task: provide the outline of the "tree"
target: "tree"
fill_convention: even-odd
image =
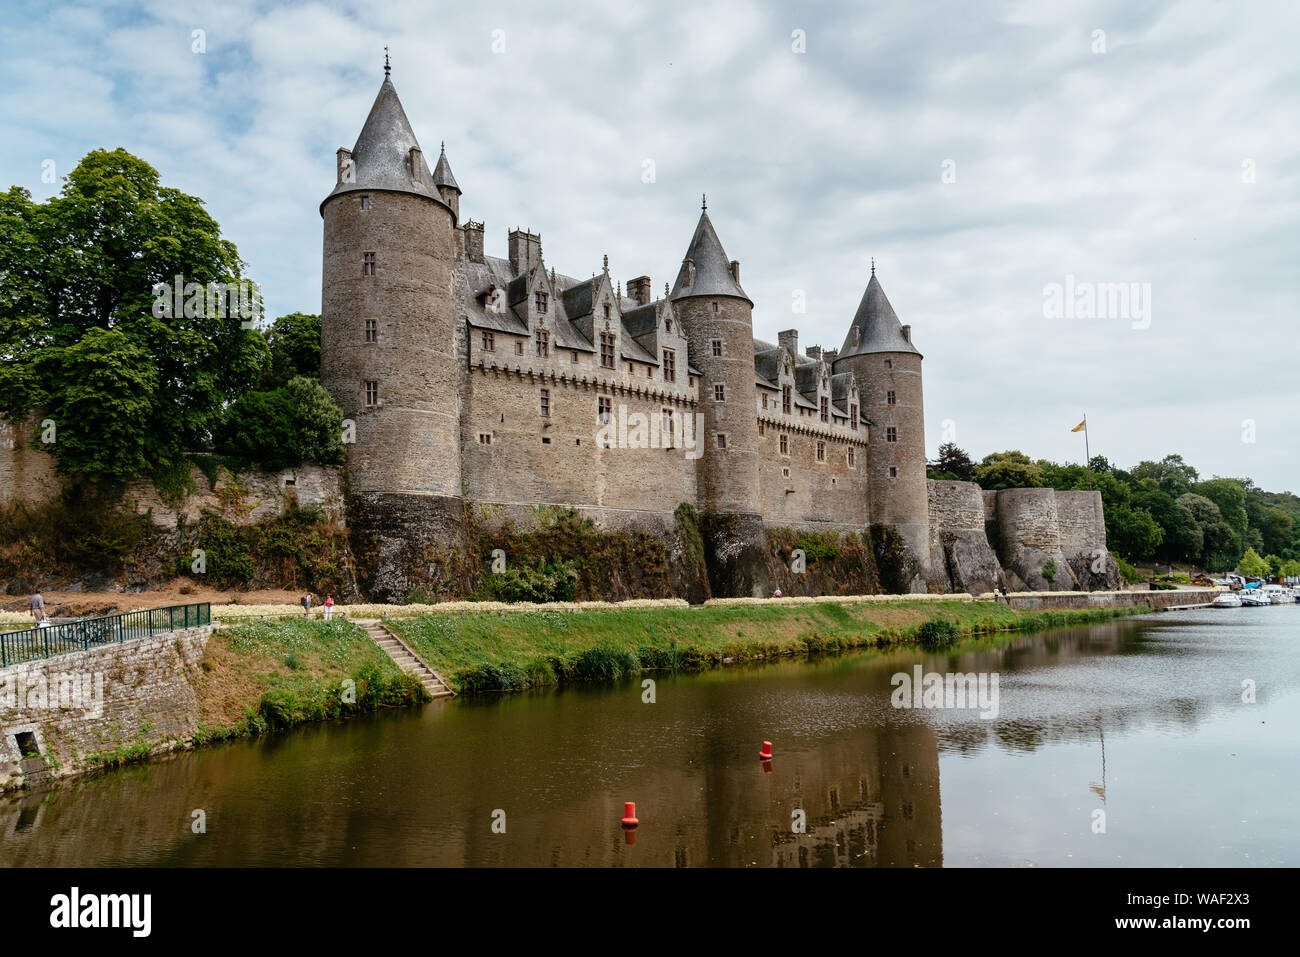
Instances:
[[[1270,570],[1267,562],[1256,553],[1254,549],[1248,548],[1237,565],[1237,569],[1245,577],[1262,577],[1268,575]]]
[[[1194,532],[1187,511],[1179,507],[1175,498],[1163,490],[1154,479],[1147,478],[1139,481],[1132,495],[1133,506],[1147,511],[1163,532],[1160,545],[1156,552],[1157,556],[1167,561],[1196,561],[1199,556],[1199,548],[1203,538]]]
[[[1246,489],[1240,480],[1229,478],[1216,478],[1198,483],[1191,489],[1195,494],[1211,500],[1218,506],[1223,519],[1244,542],[1246,538],[1249,525],[1247,514],[1245,510]]]
[[[980,465],[975,467],[973,471],[974,480],[984,489],[995,490],[1028,487],[1043,487],[1041,470],[1025,454],[1017,450],[986,455]]]
[[[1107,548],[1131,560],[1152,556],[1162,542],[1163,530],[1145,509],[1132,507],[1127,504],[1119,503],[1103,507],[1107,534]]]
[[[1280,573],[1283,577],[1290,578],[1300,577],[1300,560],[1294,559],[1287,559],[1281,567]]]
[[[52,446],[61,472],[94,480],[124,481],[147,470],[157,473],[180,463],[185,451],[203,443],[221,419],[223,407],[256,381],[269,353],[261,336],[205,293],[209,283],[256,292],[244,279],[239,255],[197,198],[160,185],[158,171],[124,150],[89,152],[67,178],[60,195],[36,204],[25,190],[13,188],[0,201],[0,417],[19,422],[38,410],[57,424],[57,440]],[[176,310],[173,294],[157,295],[155,285],[171,288],[177,276],[197,294],[183,292],[183,308]]]
[[[341,429],[342,413],[316,379],[295,376],[285,387],[245,394],[227,409],[217,440],[219,451],[247,458],[269,469],[289,468],[308,460],[320,464],[340,464],[344,458]]]
[[[975,466],[968,454],[953,443],[949,442],[941,445],[938,450],[938,458],[927,467],[937,473],[946,473],[952,475],[954,479],[962,481],[972,481]]]
[[[1153,479],[1161,490],[1175,499],[1189,491],[1198,478],[1198,472],[1185,462],[1182,456],[1177,454],[1169,454],[1159,462],[1142,461],[1131,471],[1135,480]]]
[[[1204,568],[1221,571],[1231,569],[1241,557],[1243,547],[1240,538],[1228,523],[1224,520],[1217,504],[1203,496],[1193,493],[1187,493],[1177,498],[1177,504],[1187,512],[1191,526],[1201,537],[1199,561]]]
[[[321,359],[321,319],[319,315],[291,313],[276,319],[264,334],[270,353],[270,364],[263,375],[261,388],[267,390],[284,386],[297,375],[319,380]]]

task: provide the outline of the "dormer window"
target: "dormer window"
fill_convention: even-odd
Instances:
[[[671,333],[672,329],[672,319],[665,319],[665,333]]]
[[[603,307],[603,316],[607,321],[610,317],[610,306],[607,302]]]
[[[538,291],[535,295],[535,300],[536,312],[545,314],[547,310],[547,293]]]
[[[820,418],[822,422],[829,422],[829,399],[823,396],[820,400]]]
[[[537,330],[535,343],[536,347],[536,355],[539,357],[548,357],[549,353],[549,333],[545,330]]]

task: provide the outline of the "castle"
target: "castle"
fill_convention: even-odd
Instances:
[[[1001,580],[985,530],[985,504],[974,486],[955,492],[926,481],[921,354],[893,309],[873,268],[840,350],[800,349],[797,330],[778,333],[776,344],[756,339],[739,261],[729,259],[705,206],[671,284],[655,299],[647,274],[617,284],[606,261],[592,278],[579,280],[547,266],[538,233],[510,229],[505,259],[485,253],[485,224],[461,217],[462,194],[444,149],[431,165],[418,143],[385,65],[385,78],[354,147],[338,149],[336,184],[323,201],[322,383],[338,403],[352,432],[347,464],[356,527],[379,531],[367,579],[371,592],[392,596],[419,584],[417,567],[461,533],[467,508],[486,507],[521,515],[541,504],[572,507],[604,528],[670,529],[679,503],[728,517],[729,541],[714,548],[731,566],[728,590],[759,595],[771,588],[765,528],[865,531],[891,546],[881,585],[895,591],[939,591],[972,586],[949,569],[954,542],[972,537],[980,585]],[[946,516],[956,499],[956,527],[931,513],[932,504]]]

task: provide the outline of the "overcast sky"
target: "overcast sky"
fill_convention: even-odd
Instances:
[[[382,80],[383,46],[390,46],[394,82],[426,156],[443,140],[462,193],[462,217],[486,221],[488,254],[503,255],[510,226],[540,230],[547,264],[578,278],[594,273],[607,252],[616,280],[649,273],[657,296],[675,276],[707,192],[710,216],[753,301],[756,337],[798,327],[801,345],[840,346],[870,273],[870,256],[892,304],[924,355],[929,454],[948,437],[977,457],[1010,447],[1053,460],[1082,460],[1082,435],[1068,431],[1087,413],[1093,452],[1125,466],[1178,451],[1205,475],[1249,475],[1266,489],[1298,491],[1300,391],[1298,8],[1293,2],[830,3],[811,5],[711,2],[654,5],[600,0],[543,3],[194,3],[160,0],[134,3],[9,3],[0,46],[0,187],[18,184],[44,199],[58,187],[41,179],[47,159],[62,178],[89,149],[123,147],[159,168],[164,183],[202,197],[263,288],[269,315],[320,309],[321,223],[317,206],[335,183],[335,149],[353,144]],[[1048,316],[1046,286],[1134,282],[1144,313],[1118,317]]]

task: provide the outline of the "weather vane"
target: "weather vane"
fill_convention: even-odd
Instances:
[[[389,58],[389,49],[387,45],[384,47],[385,53],[385,62],[384,69],[386,78],[389,77],[391,68]]]

